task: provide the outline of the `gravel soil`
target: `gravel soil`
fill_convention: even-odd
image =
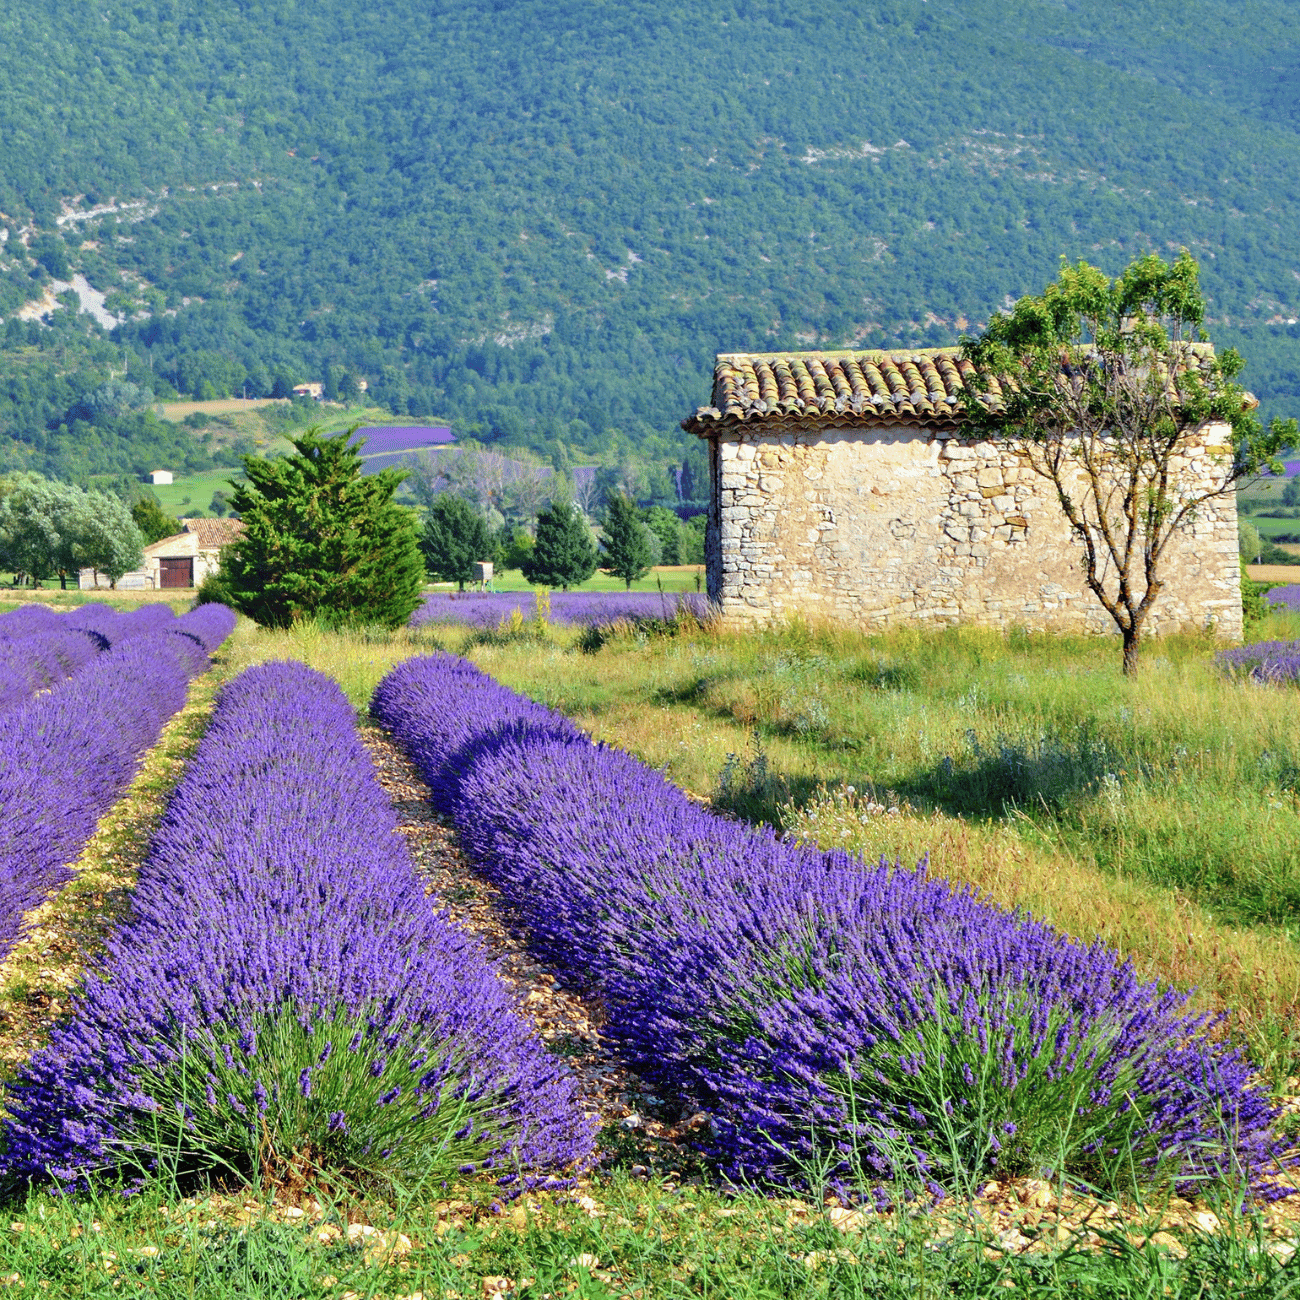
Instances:
[[[399,818],[399,830],[430,893],[435,894],[452,920],[480,942],[501,977],[517,992],[521,1011],[533,1020],[542,1039],[563,1059],[576,1078],[585,1110],[599,1121],[606,1133],[606,1154],[614,1146],[625,1159],[642,1150],[646,1164],[694,1164],[688,1147],[676,1146],[706,1121],[693,1105],[673,1107],[648,1092],[638,1077],[619,1063],[600,1039],[604,1013],[599,1000],[559,987],[555,974],[528,953],[524,940],[507,927],[498,889],[474,871],[458,847],[453,829],[431,806],[428,788],[402,750],[380,729],[363,726],[361,734],[375,764],[378,778]]]

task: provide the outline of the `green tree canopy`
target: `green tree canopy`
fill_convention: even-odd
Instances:
[[[567,589],[586,580],[595,572],[598,557],[588,526],[577,509],[568,501],[556,501],[538,515],[534,549],[521,566],[525,580],[535,585]]]
[[[487,520],[463,498],[446,492],[435,499],[426,519],[421,538],[421,546],[429,573],[440,581],[456,582],[462,592],[466,582],[473,578],[473,564],[488,559],[492,544]]]
[[[1200,330],[1206,311],[1195,261],[1185,249],[1171,264],[1154,254],[1137,259],[1114,279],[1085,262],[1063,266],[1056,281],[1040,295],[1021,298],[1008,313],[995,313],[983,335],[963,340],[963,353],[976,367],[962,398],[973,428],[1024,453],[1034,471],[1050,481],[1082,553],[1084,579],[1122,634],[1124,673],[1135,676],[1145,622],[1165,583],[1162,568],[1169,542],[1213,502],[1234,491],[1237,480],[1277,465],[1276,454],[1296,439],[1296,421],[1275,419],[1265,430],[1237,379],[1243,362],[1231,348],[1216,356]],[[1211,453],[1210,473],[1191,475],[1184,470],[1207,425],[1227,426],[1228,443]]]
[[[641,578],[649,571],[652,557],[645,526],[635,505],[627,496],[618,493],[611,496],[608,502],[604,527],[603,552],[600,568],[624,580],[629,591],[632,582]]]
[[[660,557],[658,562],[665,565],[676,565],[680,563],[680,544],[681,522],[673,511],[663,506],[652,506],[645,512],[645,522],[658,538],[660,546]]]
[[[125,504],[115,497],[32,476],[24,476],[4,494],[0,507],[0,554],[6,566],[37,581],[58,574],[62,587],[82,568],[91,568],[108,576],[113,585],[122,574],[141,564],[144,541]]]
[[[148,545],[182,531],[178,520],[164,512],[157,498],[151,494],[140,497],[131,504],[130,511],[132,519],[144,538],[144,543]]]
[[[1240,558],[1246,563],[1257,563],[1263,546],[1260,532],[1245,519],[1238,519],[1238,534]]]
[[[337,624],[378,624],[392,628],[404,623],[418,604],[425,574],[414,513],[392,500],[405,472],[391,469],[363,477],[361,457],[348,443],[352,430],[330,437],[313,428],[292,440],[294,454],[276,459],[243,458],[247,482],[232,484],[231,507],[242,516],[244,531],[223,557],[223,572],[236,607],[264,626],[285,627],[303,618],[320,617]]]
[[[79,494],[81,499],[75,503],[76,519],[71,539],[70,569],[90,568],[108,577],[113,588],[123,574],[140,566],[143,560],[144,538],[126,505],[117,497],[95,491]]]

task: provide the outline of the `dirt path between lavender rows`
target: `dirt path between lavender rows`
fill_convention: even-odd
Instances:
[[[399,828],[418,871],[452,920],[481,942],[498,973],[520,996],[522,1010],[533,1020],[541,1037],[565,1062],[576,1078],[584,1109],[603,1125],[619,1124],[628,1141],[644,1147],[648,1160],[652,1153],[673,1154],[675,1142],[701,1121],[692,1117],[692,1106],[682,1112],[649,1093],[638,1078],[621,1064],[601,1041],[602,1011],[598,999],[579,996],[558,986],[555,975],[528,953],[524,941],[505,926],[499,890],[474,871],[458,847],[452,826],[431,807],[429,790],[408,758],[382,730],[365,725],[360,734],[375,764],[378,779],[399,819]]]

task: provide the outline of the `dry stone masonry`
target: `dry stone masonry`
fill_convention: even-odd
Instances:
[[[964,363],[948,350],[894,357],[868,353],[719,356],[712,405],[683,423],[710,442],[712,488],[706,552],[709,594],[726,617],[759,621],[796,614],[874,628],[892,624],[970,624],[1077,632],[1113,633],[1112,621],[1083,581],[1080,544],[1071,534],[1051,483],[1034,471],[1024,450],[962,437],[962,416],[955,397]],[[1231,494],[1210,503],[1171,543],[1161,570],[1167,582],[1148,620],[1152,633],[1211,628],[1225,639],[1241,636],[1241,609],[1235,498]],[[1222,471],[1229,429],[1215,424],[1196,431],[1188,457],[1175,466],[1189,489],[1212,483]]]

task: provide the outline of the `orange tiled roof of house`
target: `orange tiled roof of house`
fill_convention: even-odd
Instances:
[[[965,415],[958,399],[964,376],[973,372],[972,365],[951,348],[893,353],[860,351],[754,354],[719,354],[715,368],[712,406],[700,408],[682,424],[686,430],[702,434],[717,425],[782,418],[821,423],[953,423]]]
[[[959,397],[965,377],[974,373],[974,367],[954,347],[914,351],[849,351],[719,354],[716,360],[711,406],[700,407],[681,424],[685,430],[704,436],[715,430],[753,422],[793,422],[802,427],[904,424],[955,427],[967,418]],[[1214,353],[1211,344],[1192,344],[1187,346],[1196,364],[1203,366]],[[1003,391],[991,376],[987,396],[995,410]]]
[[[204,550],[218,550],[236,540],[243,530],[243,522],[237,519],[223,518],[188,518],[181,521],[185,531],[197,535],[199,549]]]

